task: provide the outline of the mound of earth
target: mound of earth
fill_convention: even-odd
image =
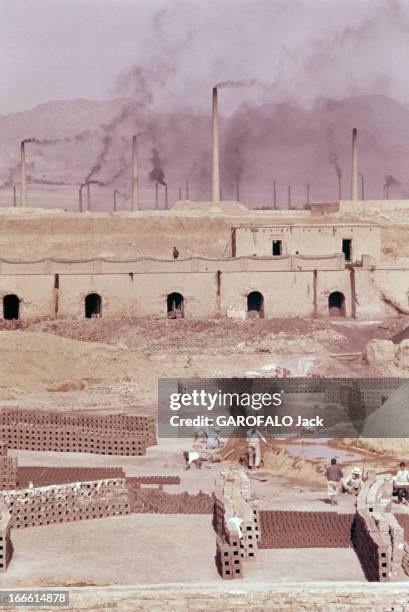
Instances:
[[[83,342],[58,336],[53,334],[16,331],[0,331],[1,358],[0,373],[0,399],[11,399],[25,393],[50,392],[64,392],[84,389],[92,385],[121,382],[135,382],[154,387],[159,373],[155,365],[133,352],[123,345],[112,345],[95,342]]]

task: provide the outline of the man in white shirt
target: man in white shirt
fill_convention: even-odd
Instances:
[[[260,432],[260,431],[255,428],[251,428],[251,429],[247,431],[247,440],[249,460],[249,470],[253,467],[260,468],[261,456],[261,444],[260,440],[262,440],[266,443],[267,442]]]
[[[397,491],[398,501],[406,505],[408,502],[408,498],[409,474],[405,462],[402,461],[399,466],[396,476],[393,478],[394,486]],[[404,485],[401,487],[398,485]]]
[[[343,492],[348,492],[346,493],[358,495],[361,489],[362,485],[362,472],[360,467],[355,466],[352,471],[350,475],[342,481],[342,488]]]

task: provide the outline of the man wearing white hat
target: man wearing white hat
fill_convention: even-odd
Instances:
[[[357,495],[360,491],[362,484],[362,472],[361,467],[355,466],[352,471],[350,475],[342,481],[342,488],[343,492],[347,492],[348,493]]]

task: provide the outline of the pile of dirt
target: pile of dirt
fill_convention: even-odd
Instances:
[[[280,444],[268,441],[267,444],[262,443],[262,451],[264,468],[276,476],[282,476],[289,480],[303,481],[305,483],[313,484],[322,483],[323,476],[325,469],[324,463],[314,462],[308,461],[298,457],[292,457],[285,448]],[[246,440],[239,438],[230,438],[223,450],[222,461],[224,457],[229,463],[238,463],[241,456],[245,454],[247,450],[247,445]]]
[[[64,392],[85,389],[96,384],[107,384],[132,382],[154,387],[160,370],[152,363],[134,353],[124,346],[118,346],[99,343],[87,343],[60,337],[52,334],[15,331],[1,331],[0,336],[1,357],[0,378],[0,399],[14,399],[25,393],[50,392]]]

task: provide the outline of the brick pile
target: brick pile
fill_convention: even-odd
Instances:
[[[216,533],[216,566],[221,577],[225,579],[243,578],[243,571],[242,564],[243,560],[255,559],[258,543],[261,539],[260,524],[260,513],[255,502],[251,500],[251,487],[249,478],[243,470],[232,469],[228,468],[221,473],[223,480],[223,487],[218,487],[214,496],[213,517],[213,526]],[[235,526],[233,522],[234,518],[240,518],[240,526]]]
[[[31,527],[66,522],[128,514],[131,510],[127,491],[124,479],[107,479],[95,481],[82,482],[5,492],[2,496],[11,516],[11,527],[16,528]]]
[[[377,581],[384,582],[390,579],[392,559],[392,548],[390,539],[388,535],[385,531],[380,531],[372,513],[366,510],[359,510],[356,516],[353,537],[353,542],[356,553],[359,559],[368,581]]]
[[[217,569],[220,576],[225,579],[243,578],[242,561],[240,543],[238,536],[227,539],[218,536],[216,540],[216,553],[215,560]]]
[[[127,478],[127,482],[137,484],[156,485],[154,484],[163,485],[175,485],[180,484],[181,481],[179,476],[163,476],[159,475],[159,476],[154,475],[152,476],[143,476],[131,477]]]
[[[131,511],[137,513],[187,514],[210,514],[213,509],[213,497],[201,491],[195,495],[184,492],[177,494],[173,494],[165,492],[159,488],[158,489],[142,487],[139,483],[130,483],[127,478],[127,488],[129,495]]]
[[[261,539],[259,543],[259,548],[267,549],[272,548],[347,548],[351,546],[351,532],[355,518],[355,514],[340,514],[336,512],[309,512],[262,510],[260,514],[260,521]]]
[[[7,444],[0,440],[0,489],[12,489],[16,487],[17,483],[17,459],[12,457],[7,456],[8,450]]]
[[[7,507],[3,500],[0,496],[0,572],[5,572],[11,559],[13,552],[13,548],[10,535],[11,523],[11,517]]]
[[[402,559],[402,567],[405,574],[409,576],[409,543],[404,541],[404,545]]]
[[[404,530],[404,540],[408,542],[409,542],[409,514],[399,513],[397,513],[394,515],[397,520],[399,524]]]
[[[82,481],[91,481],[118,478],[124,478],[125,474],[122,468],[76,467],[66,467],[62,468],[58,467],[25,466],[17,468],[17,488],[27,488],[32,481],[34,487],[39,487],[56,484],[65,484]]]
[[[39,413],[34,411],[15,409],[0,409],[0,436],[11,448],[27,450],[67,452],[80,452],[111,455],[145,455],[147,447],[156,444],[156,427],[154,417],[144,416],[113,415],[101,416],[78,416],[60,413]]]

